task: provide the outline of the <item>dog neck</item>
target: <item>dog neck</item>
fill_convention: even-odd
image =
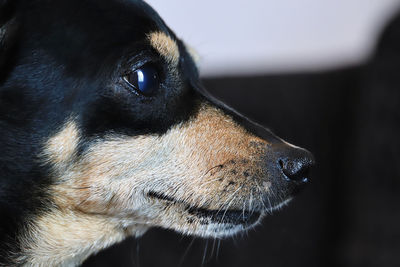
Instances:
[[[79,214],[75,212],[64,212],[58,211],[41,217],[29,231],[24,236],[21,241],[22,252],[15,260],[17,265],[38,266],[76,266],[80,264],[91,255],[99,251],[123,240],[129,236],[134,236],[138,237],[144,234],[149,226],[129,223],[125,219],[106,218],[102,216]]]

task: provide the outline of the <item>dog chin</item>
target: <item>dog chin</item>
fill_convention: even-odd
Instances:
[[[164,198],[158,203],[165,207],[159,210],[163,218],[170,218],[166,221],[162,221],[160,226],[164,228],[169,228],[186,235],[192,235],[207,238],[223,238],[235,235],[239,233],[244,232],[253,228],[261,222],[264,216],[280,209],[291,201],[291,197],[271,207],[266,207],[261,210],[253,210],[249,211],[243,210],[212,210],[190,206],[179,202],[167,200]],[[165,212],[168,214],[163,214]]]

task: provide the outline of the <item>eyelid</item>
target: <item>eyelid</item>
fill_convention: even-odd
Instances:
[[[126,74],[134,71],[148,64],[153,64],[156,66],[160,66],[158,65],[162,64],[160,59],[158,55],[153,52],[155,51],[149,50],[142,50],[142,51],[138,53],[136,52],[132,55],[126,57],[130,58],[121,64],[122,70],[123,68],[122,75],[126,75]]]
[[[127,75],[124,75],[122,78],[124,81],[125,82],[130,86],[134,88],[136,87],[132,84],[131,83],[127,78]]]

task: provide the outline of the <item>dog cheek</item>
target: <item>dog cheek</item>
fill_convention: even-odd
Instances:
[[[73,167],[69,174],[67,179],[61,179],[66,182],[55,187],[60,196],[64,196],[71,201],[74,206],[86,212],[111,214],[134,209],[135,201],[143,190],[142,186],[147,182],[142,178],[148,176],[142,172],[146,169],[148,154],[149,140],[139,139],[112,138],[115,140],[99,140],[93,145],[88,150],[81,158],[80,162]]]
[[[71,163],[70,161],[73,159],[77,148],[80,141],[80,132],[76,124],[73,120],[68,120],[64,125],[62,129],[57,133],[46,141],[44,147],[42,154],[38,156],[46,163],[52,166],[53,171],[57,172],[61,172],[68,168]]]

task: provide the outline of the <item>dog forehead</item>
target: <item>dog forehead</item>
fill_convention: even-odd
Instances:
[[[88,48],[93,50],[97,48],[101,51],[102,47],[119,47],[132,44],[134,42],[146,40],[149,33],[157,31],[172,35],[172,34],[164,22],[155,10],[143,1],[135,0],[106,0],[108,1],[88,0],[84,1],[78,0],[60,0],[56,1],[34,0],[21,0],[17,9],[18,15],[26,36],[31,36],[42,46],[46,44],[57,45],[62,46],[63,44],[68,45],[70,49],[79,46],[79,49]]]
[[[175,35],[168,27],[154,9],[144,2],[136,0],[109,0],[105,1],[91,0],[59,0],[55,1],[35,0],[21,0],[16,14],[20,27],[21,58],[26,62],[38,62],[45,66],[62,66],[66,71],[62,73],[75,77],[87,77],[102,74],[102,78],[106,79],[112,75],[122,66],[126,66],[137,60],[141,60],[145,57],[153,56],[155,51],[169,63],[177,66],[180,57],[187,55],[181,51],[183,47]],[[51,67],[49,71],[53,73],[55,68]]]

